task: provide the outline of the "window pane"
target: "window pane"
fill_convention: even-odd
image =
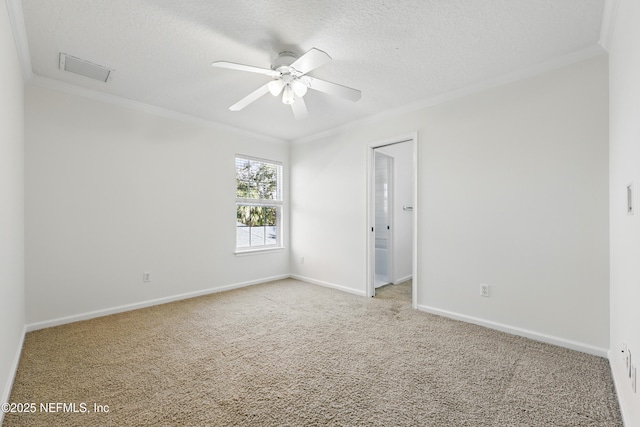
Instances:
[[[236,231],[237,247],[242,248],[273,245],[278,245],[278,213],[279,207],[275,206],[259,206],[237,205],[237,229]]]
[[[281,200],[281,173],[282,167],[278,164],[263,162],[255,160],[236,158],[236,174],[237,190],[236,195],[240,198],[248,198],[266,200]]]
[[[238,205],[237,208],[237,220],[238,226],[249,226],[250,208],[249,206],[244,206]]]
[[[244,225],[238,222],[237,227],[236,235],[237,247],[251,247],[250,236],[250,227]]]
[[[251,246],[264,246],[265,244],[264,227],[258,226],[256,227],[252,227],[251,230]]]
[[[268,245],[276,245],[277,243],[277,228],[274,224],[274,226],[269,226],[265,227],[265,243]]]
[[[277,222],[277,211],[276,207],[263,207],[264,213],[264,225],[267,226],[276,226]]]

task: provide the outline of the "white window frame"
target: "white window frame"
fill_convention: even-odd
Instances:
[[[237,163],[238,159],[246,160],[250,162],[256,162],[276,166],[278,175],[277,178],[277,187],[276,198],[272,199],[248,198],[238,197],[237,192],[238,185],[236,180],[236,235],[235,254],[241,254],[254,253],[282,249],[283,247],[283,207],[284,201],[283,176],[284,172],[282,163],[277,161],[249,156],[236,154],[234,159],[235,163],[236,176],[237,178]],[[262,207],[272,207],[276,209],[276,238],[274,244],[269,244],[242,246],[238,246],[239,241],[238,236],[238,225],[237,214],[239,206]]]

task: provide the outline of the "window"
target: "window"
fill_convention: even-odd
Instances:
[[[276,162],[241,156],[236,156],[236,247],[237,251],[256,249],[276,248],[281,247],[282,221],[282,165]]]

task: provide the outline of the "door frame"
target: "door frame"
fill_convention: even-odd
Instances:
[[[370,297],[375,296],[375,236],[372,230],[375,226],[375,149],[386,146],[407,142],[412,143],[413,152],[412,163],[414,185],[413,192],[413,215],[412,260],[412,307],[417,310],[418,302],[419,275],[418,262],[418,238],[419,234],[418,219],[419,215],[418,192],[419,175],[418,164],[418,131],[368,143],[366,147],[366,180],[367,184],[366,199],[366,210],[367,226],[365,230],[366,236],[366,279],[365,294]]]

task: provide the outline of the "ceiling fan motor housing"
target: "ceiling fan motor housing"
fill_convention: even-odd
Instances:
[[[282,72],[290,72],[290,65],[297,59],[297,55],[292,52],[288,51],[280,52],[278,56],[273,62],[271,68],[274,70]],[[280,70],[281,67],[285,70]]]

